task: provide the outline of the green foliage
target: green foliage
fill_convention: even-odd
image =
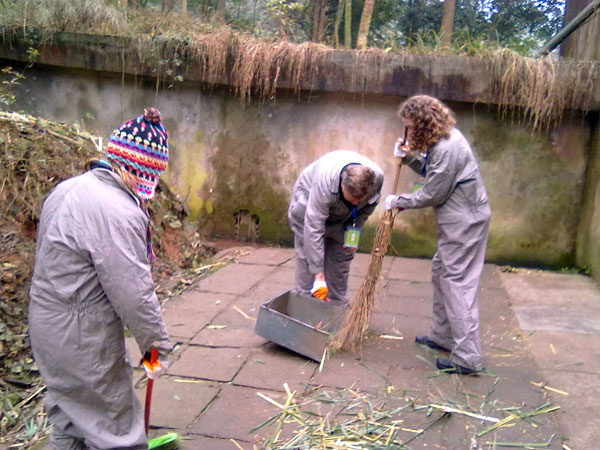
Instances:
[[[587,276],[591,276],[591,269],[588,265],[584,265],[582,266],[566,267],[562,267],[559,271],[564,274],[578,274]]]
[[[125,31],[127,21],[124,13],[113,6],[102,0],[16,0],[9,2],[0,2],[0,26],[13,27],[29,26],[51,31],[62,31],[107,34],[121,33]]]
[[[1,70],[0,97],[0,106],[6,108],[13,104],[15,102],[16,98],[14,93],[14,89],[20,84],[20,81],[25,77],[20,73],[13,70],[12,67],[5,67]]]
[[[484,49],[503,47],[512,49],[523,55],[530,54],[533,49],[538,48],[559,30],[562,24],[564,0],[549,0],[543,1],[521,0],[457,0],[455,16],[454,38],[459,40],[459,44],[452,47],[454,53],[463,46],[466,54],[472,54],[480,48]],[[419,51],[432,50],[437,44],[437,35],[441,22],[442,2],[431,0],[413,1],[379,0],[375,5],[371,27],[370,39],[372,43],[381,47],[395,48],[407,45]]]
[[[457,0],[456,4],[453,53],[473,54],[493,48],[504,47],[517,51],[520,55],[529,55],[558,31],[562,25],[565,0]],[[134,34],[140,31],[139,19],[144,15],[167,16],[172,32],[189,33],[190,20],[173,20],[172,13],[167,15],[161,12],[162,0],[130,0],[128,4],[137,6],[124,12],[116,8],[117,0],[16,0],[0,2],[0,26],[32,26],[46,30],[117,34]],[[377,0],[374,7],[368,39],[368,45],[393,50],[408,48],[418,52],[428,52],[436,49],[439,39],[443,2],[439,0]],[[311,34],[314,0],[226,0],[225,23],[233,29],[267,40],[281,39],[299,43],[306,42]],[[187,14],[190,19],[210,24],[216,11],[218,0],[188,0]],[[335,44],[334,26],[339,0],[325,0],[325,28],[324,43]],[[355,43],[365,0],[352,0],[351,21],[351,41]],[[165,27],[143,19],[153,31]],[[338,39],[343,42],[344,26],[338,28]]]
[[[265,10],[266,16],[276,29],[274,34],[278,33],[280,37],[294,41],[305,41],[307,35],[302,27],[304,17],[304,3],[299,1],[287,0],[265,0]]]

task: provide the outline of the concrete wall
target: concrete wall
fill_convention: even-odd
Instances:
[[[582,267],[589,269],[596,280],[600,281],[600,123],[597,122],[594,137],[590,145],[590,154],[588,164],[588,170],[586,184],[584,205],[578,231],[577,246],[577,264]]]
[[[600,14],[597,10],[596,13],[591,17],[574,32],[569,37],[564,40],[560,47],[560,51],[561,55],[571,58],[583,60],[589,60],[600,61],[600,45],[597,44],[600,42]],[[565,14],[565,24],[569,23],[580,12],[593,0],[568,0],[566,5]]]
[[[589,153],[587,174],[582,213],[577,235],[576,256],[577,265],[590,271],[594,278],[600,282],[600,123],[596,114],[596,123],[594,136],[589,146]],[[597,12],[561,44],[560,49],[561,55],[580,60],[600,61],[600,12]],[[570,21],[593,0],[568,0],[566,5],[565,18],[565,24]]]
[[[262,241],[292,243],[285,212],[292,184],[303,167],[322,154],[335,149],[354,149],[375,160],[386,172],[385,194],[389,192],[394,170],[391,145],[402,130],[394,112],[402,97],[324,93],[298,96],[279,91],[276,102],[255,102],[244,106],[225,88],[203,89],[196,83],[184,83],[156,92],[154,80],[90,71],[72,71],[40,66],[28,73],[21,87],[16,108],[54,120],[79,121],[84,118],[85,124],[104,137],[123,121],[140,114],[144,106],[153,105],[160,109],[170,134],[170,164],[166,176],[168,183],[188,204],[201,230],[210,235],[231,235],[233,231],[233,212],[247,210],[259,216]],[[520,263],[561,267],[574,263],[577,228],[581,212],[587,157],[592,125],[578,115],[565,119],[559,128],[535,135],[527,128],[499,117],[495,108],[467,103],[448,103],[457,112],[458,126],[471,142],[480,162],[493,213],[487,260],[500,263]],[[435,248],[435,225],[432,210],[402,212],[396,219],[391,250],[406,256],[431,256]],[[370,241],[382,210],[381,206],[368,223],[362,241],[363,250],[370,250]],[[407,168],[401,174],[400,191],[409,190],[418,177]],[[592,213],[594,224],[600,219]]]

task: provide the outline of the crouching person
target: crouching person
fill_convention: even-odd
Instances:
[[[348,280],[350,265],[357,247],[361,228],[378,204],[384,176],[380,167],[369,159],[353,151],[338,150],[328,153],[312,163],[304,169],[294,185],[288,212],[290,227],[294,233],[296,257],[295,280],[295,289],[298,294],[313,295],[321,299],[330,301],[338,306],[348,307]]]
[[[144,203],[152,197],[160,174],[166,169],[168,158],[168,134],[162,124],[158,110],[147,108],[143,115],[125,123],[110,136],[106,160],[91,160],[83,174],[61,182],[47,197],[41,211],[34,270],[30,291],[29,320],[31,343],[34,357],[47,387],[46,406],[49,420],[53,425],[50,441],[51,449],[147,449],[142,408],[134,392],[131,367],[126,356],[124,326],[128,329],[136,340],[142,355],[155,347],[164,365],[171,348],[151,276],[150,263],[153,258],[150,235],[150,220]]]

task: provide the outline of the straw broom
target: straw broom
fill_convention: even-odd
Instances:
[[[334,339],[329,346],[330,350],[337,351],[344,349],[354,351],[362,340],[367,329],[374,306],[376,288],[385,254],[389,245],[395,216],[392,208],[385,213],[377,228],[373,243],[370,264],[366,275],[362,282],[359,290],[354,298],[349,311],[346,315],[342,324]],[[392,193],[396,192],[403,159],[399,159],[395,174]]]

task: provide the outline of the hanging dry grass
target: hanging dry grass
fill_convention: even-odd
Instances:
[[[570,109],[581,109],[582,104],[584,112],[589,109],[594,90],[594,83],[600,75],[600,69],[597,63],[582,61],[555,61],[549,56],[538,59],[523,57],[508,49],[503,49],[491,54],[488,60],[490,72],[494,80],[493,93],[497,99],[499,107],[503,115],[507,115],[532,125],[533,129],[547,129],[560,123],[564,111]]]
[[[10,32],[25,26],[44,30],[86,33],[102,33],[137,38],[139,59],[145,66],[145,72],[157,76],[157,87],[184,80],[191,67],[197,67],[208,86],[229,85],[244,103],[255,97],[265,100],[272,100],[283,79],[294,92],[314,90],[320,84],[337,80],[346,69],[346,53],[351,55],[350,77],[340,89],[354,93],[380,92],[384,81],[398,67],[409,68],[419,64],[409,55],[422,54],[418,46],[409,47],[400,52],[389,52],[376,48],[361,50],[337,51],[328,46],[309,42],[298,44],[286,40],[276,41],[259,40],[248,34],[237,32],[222,24],[203,21],[186,15],[130,9],[126,14],[100,0],[84,0],[75,3],[64,0],[15,0],[10,7],[3,7],[0,22],[5,43],[10,43]],[[488,103],[497,103],[503,115],[532,125],[533,129],[546,129],[559,123],[565,110],[574,109],[587,111],[590,107],[600,74],[600,66],[597,62],[553,60],[550,56],[538,59],[524,57],[508,49],[492,51],[486,46],[474,48],[464,46],[460,54],[472,55],[473,60],[486,61],[492,84],[492,95]],[[434,50],[426,50],[428,56],[440,55]]]
[[[323,79],[336,76],[340,68],[333,48],[311,42],[296,44],[288,41],[268,42],[260,41],[249,35],[234,32],[225,26],[210,33],[203,29],[196,29],[183,35],[176,34],[140,38],[140,57],[157,72],[162,82],[182,71],[183,62],[197,64],[204,80],[210,86],[222,84],[231,86],[236,95],[246,104],[253,97],[272,101],[282,79],[295,92],[314,89]],[[492,96],[498,104],[503,115],[532,125],[533,129],[546,129],[560,123],[564,110],[590,108],[596,81],[600,76],[598,63],[579,61],[555,61],[549,57],[538,59],[523,57],[513,51],[504,49],[480,56],[487,64],[492,80]],[[366,50],[353,50],[349,86],[343,87],[350,92],[377,92],[384,82],[391,59],[396,64],[405,65],[410,63],[405,53],[389,53],[383,50],[371,48]]]
[[[356,50],[352,53],[354,62],[353,67],[351,81],[352,86],[360,88],[364,92],[375,91],[380,89],[384,79],[384,70],[390,59],[390,54],[383,49],[375,48],[369,48],[364,50]]]
[[[152,67],[162,81],[167,81],[185,68],[179,67],[185,62],[193,62],[198,65],[202,77],[208,85],[225,84],[231,86],[237,96],[245,103],[255,96],[262,99],[274,99],[280,79],[286,79],[291,83],[294,92],[298,93],[307,85],[312,89],[323,72],[328,70],[327,58],[333,50],[325,45],[312,43],[295,44],[287,41],[275,42],[265,42],[259,41],[250,36],[234,32],[225,27],[209,34],[199,33],[188,36],[175,36],[156,38],[139,38],[138,53],[145,66]]]

